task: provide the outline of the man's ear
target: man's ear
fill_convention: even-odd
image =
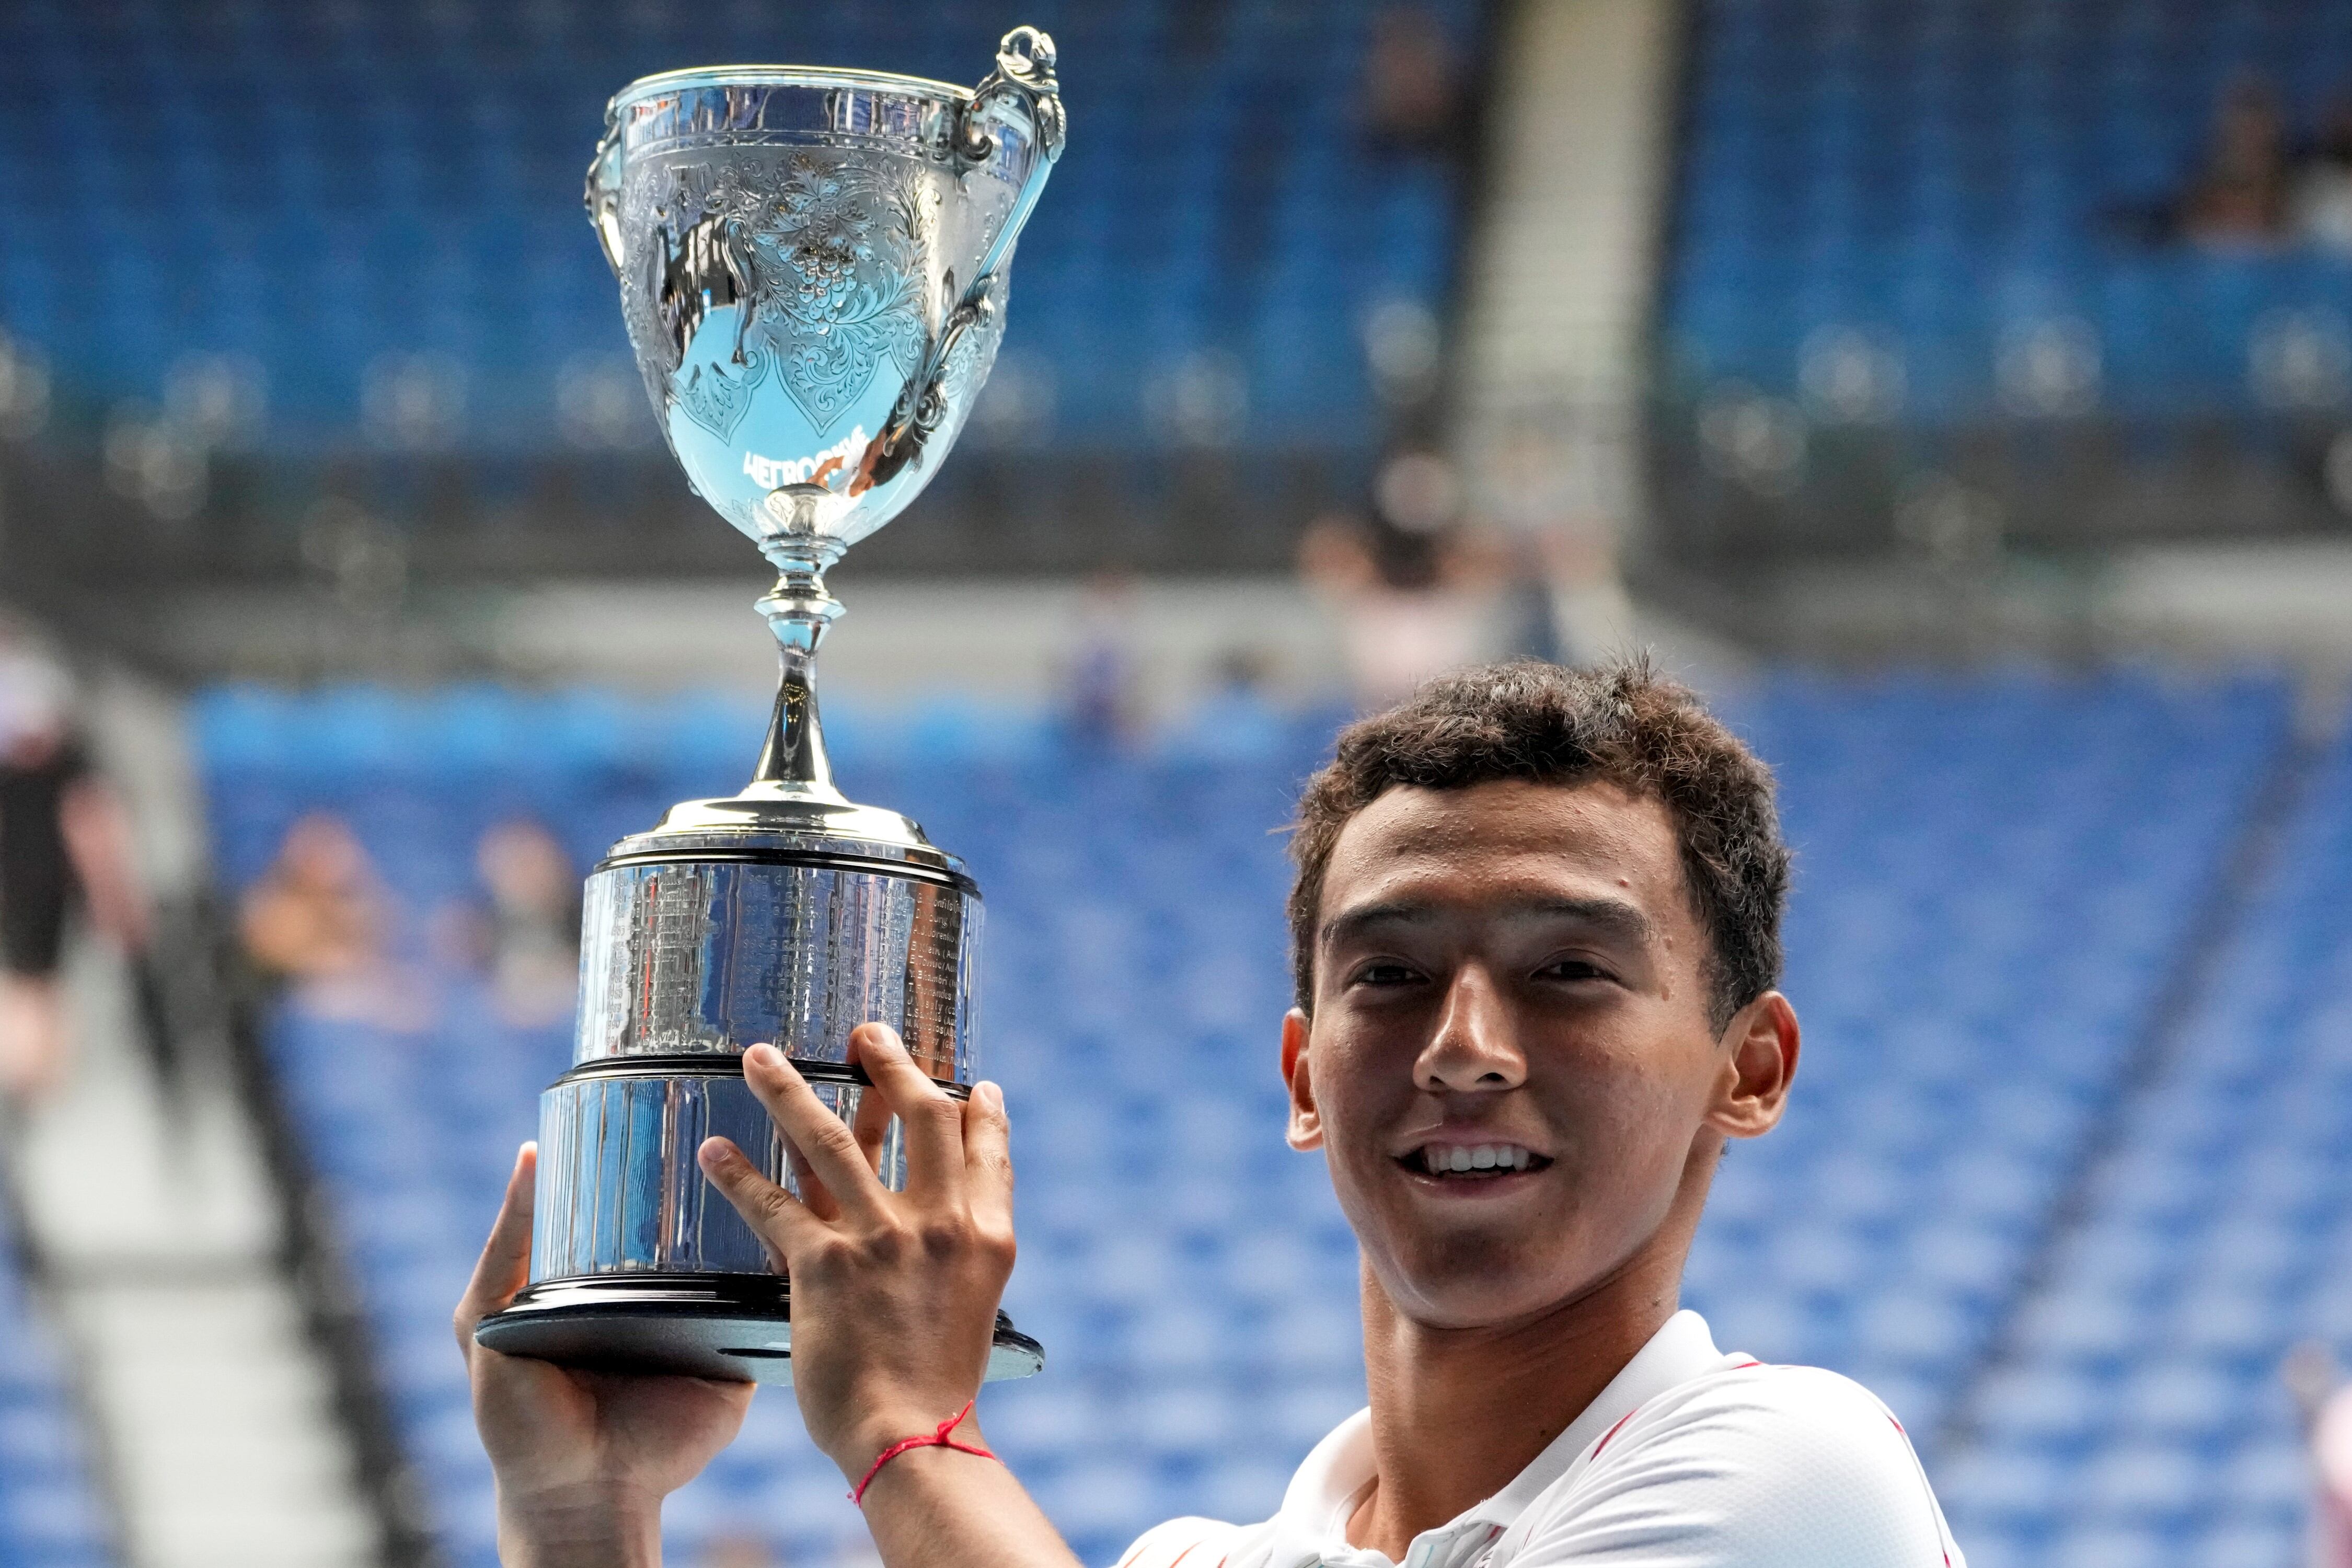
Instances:
[[[1295,1006],[1285,1015],[1282,1030],[1281,1068],[1291,1102],[1286,1138],[1292,1149],[1306,1151],[1321,1147],[1322,1132],[1313,1094],[1309,1046],[1311,1025],[1305,1012]]]
[[[1801,1031],[1792,1007],[1782,994],[1769,990],[1739,1010],[1718,1040],[1719,1068],[1713,1099],[1706,1118],[1706,1124],[1729,1138],[1754,1138],[1772,1130],[1782,1116],[1800,1055]]]

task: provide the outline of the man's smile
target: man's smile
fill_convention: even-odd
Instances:
[[[1415,1175],[1437,1181],[1491,1181],[1548,1167],[1552,1159],[1517,1143],[1499,1141],[1477,1142],[1431,1141],[1419,1145],[1398,1157],[1398,1163]]]

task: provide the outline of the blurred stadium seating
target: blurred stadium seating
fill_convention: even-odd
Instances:
[[[1731,1157],[1689,1275],[1726,1345],[1847,1369],[1883,1392],[1929,1452],[2003,1323],[2053,1310],[2020,1295],[2098,1120],[2138,1105],[2126,1075],[2157,1001],[2286,741],[2284,689],[2261,679],[2184,685],[2125,673],[2096,678],[1772,679],[1733,710],[1783,775],[1800,883],[1790,930],[1790,984],[1811,1027],[1798,1100],[1786,1128]],[[983,1062],[1007,1084],[1015,1122],[1024,1248],[1008,1306],[1053,1352],[1047,1376],[990,1393],[989,1429],[1090,1561],[1107,1561],[1138,1527],[1180,1510],[1263,1517],[1306,1446],[1361,1398],[1352,1245],[1317,1163],[1283,1149],[1269,1031],[1285,1003],[1280,823],[1331,721],[1234,714],[1140,756],[1104,756],[1014,716],[945,709],[890,723],[845,712],[839,751],[855,793],[903,805],[973,864],[990,898]],[[405,909],[404,961],[425,965],[424,917],[467,890],[474,835],[519,810],[552,824],[583,863],[676,796],[730,787],[750,717],[721,705],[639,710],[589,694],[529,700],[481,689],[403,699],[364,689],[299,699],[223,689],[199,706],[223,863],[233,883],[256,876],[295,813],[323,805],[350,815]],[[285,1011],[273,1051],[349,1243],[403,1427],[459,1568],[488,1568],[490,1499],[446,1321],[540,1088],[566,1059],[562,1030],[502,1031],[465,976],[429,973],[436,1020],[396,1034]],[[780,1532],[795,1562],[855,1536],[856,1521],[783,1397],[765,1394],[744,1437],[670,1512],[676,1551],[723,1531]],[[2021,1400],[1993,1392],[1984,1447],[1959,1458],[1964,1543],[1993,1562],[2085,1562],[2042,1549],[2076,1512],[2057,1481],[2042,1484],[2042,1522],[2017,1522],[1986,1479],[2042,1452]],[[2334,1217],[2316,1203],[2329,1100],[2296,1110],[2313,1142],[2292,1167],[2236,1186],[2231,1244]],[[2233,1410],[2254,1412],[2292,1301],[2231,1285]],[[2341,933],[2282,903],[2264,948],[2281,998],[2325,995],[2281,967]],[[2301,1475],[2274,1423],[2213,1417],[2263,1436],[2245,1472],[2274,1499]],[[2105,1445],[2171,1443],[2160,1408],[2096,1403]],[[2240,1030],[2244,1115],[2301,1091],[2249,1068],[2269,1015]],[[2312,850],[2294,887],[2315,899],[2350,832],[2336,781],[2328,859]],[[2157,1185],[2183,1196],[2231,1188],[2184,1169]],[[2200,1120],[2200,1148],[2237,1149]]]
[[[1009,376],[990,395],[1028,402],[1010,422],[1030,441],[1110,448],[1155,444],[1154,411],[1194,381],[1238,381],[1247,416],[1227,436],[1239,445],[1363,447],[1373,436],[1360,330],[1365,309],[1390,297],[1437,305],[1451,265],[1454,202],[1437,167],[1378,163],[1363,152],[1359,98],[1370,10],[1337,0],[1192,7],[1150,0],[1094,5],[633,5],[354,3],[324,7],[287,0],[226,6],[25,0],[0,9],[1,327],[47,351],[65,405],[164,404],[222,374],[244,377],[264,405],[257,438],[278,451],[344,448],[396,437],[404,409],[456,399],[443,440],[493,453],[651,437],[607,273],[578,205],[605,97],[636,76],[688,64],[746,59],[852,64],[971,83],[989,68],[998,34],[1018,20],[1048,26],[1059,39],[1075,133],[1043,221],[1024,238]],[[1436,8],[1466,32],[1477,7],[1454,0]],[[622,388],[618,416],[596,411],[607,385]]]
[[[1900,415],[1915,423],[2100,409],[2126,417],[2252,410],[2272,391],[2259,375],[2261,334],[2299,321],[2326,335],[2338,355],[2352,348],[2345,310],[2352,258],[2299,249],[2153,247],[2118,235],[2116,216],[2175,198],[2197,168],[2222,89],[2246,72],[2274,87],[2298,130],[2352,86],[2352,13],[2339,6],[2232,0],[2184,7],[2114,0],[2072,5],[1916,3],[1913,0],[1706,0],[1698,5],[1673,259],[1664,279],[1669,340],[1689,373],[1793,396],[1805,387],[1809,356],[1835,354],[1848,333],[1895,357]],[[2092,383],[2069,392],[2054,359],[2073,354]],[[2032,379],[2037,333],[2053,379]]]
[[[108,1515],[99,1492],[83,1415],[68,1386],[59,1337],[19,1271],[17,1239],[10,1212],[0,1208],[0,1563],[11,1568],[111,1568],[118,1561]]]
[[[2153,1024],[2152,1009],[2284,738],[2284,691],[2258,682],[2189,692],[2118,676],[2089,683],[1895,680],[1869,692],[1782,682],[1752,710],[1754,741],[1780,772],[1799,871],[1787,935],[1790,991],[1808,1028],[1796,1103],[1782,1130],[1729,1155],[1686,1279],[1691,1299],[1717,1322],[1720,1340],[1771,1360],[1829,1364],[1867,1382],[1931,1449],[2000,1316],[2011,1309],[2075,1152],[2118,1105],[2127,1056]]]
[[[2219,979],[2181,1026],[2179,1053],[2161,1078],[2135,1087],[2118,1148],[2098,1171],[2087,1215],[2021,1321],[2015,1350],[1983,1390],[1980,1443],[1952,1459],[1946,1498],[1976,1568],[2019,1563],[2267,1565],[2297,1563],[2306,1473],[2294,1406],[2277,1372],[2291,1345],[2310,1339],[2340,1351],[2352,1338],[2352,1239],[2343,1202],[2352,1107],[2352,1016],[2344,1001],[2352,970],[2352,915],[2342,894],[2352,866],[2352,747],[2339,744],[2319,767],[2218,968]]]

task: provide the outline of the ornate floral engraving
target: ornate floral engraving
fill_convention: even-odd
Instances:
[[[821,435],[868,388],[885,358],[908,377],[919,367],[925,334],[919,289],[927,258],[935,247],[939,196],[918,168],[820,159],[810,152],[793,156],[781,191],[767,203],[752,230],[750,247],[756,289],[753,331],[773,344],[780,356],[782,384]]]
[[[749,405],[751,394],[763,378],[769,356],[764,351],[754,349],[745,352],[745,363],[739,373],[730,375],[723,363],[704,362],[691,366],[677,380],[677,405],[686,415],[721,441],[730,440]]]
[[[992,366],[1003,333],[1009,296],[1009,269],[1001,269],[990,289],[991,309],[986,317],[951,347],[941,371],[941,402],[960,420],[973,406]]]
[[[887,362],[903,380],[919,371],[926,344],[922,281],[937,246],[940,196],[923,167],[898,160],[884,165],[808,149],[795,152],[767,179],[739,160],[679,163],[631,184],[623,202],[623,228],[645,238],[635,258],[638,282],[622,291],[632,338],[653,352],[647,373],[656,393],[725,439],[772,359],[781,385],[821,435],[865,394]],[[730,374],[707,353],[695,366],[685,363],[698,329],[712,312],[728,305],[740,307],[727,360],[740,374]]]

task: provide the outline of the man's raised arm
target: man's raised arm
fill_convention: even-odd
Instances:
[[[1008,1123],[1000,1090],[982,1081],[966,1102],[951,1098],[915,1065],[894,1031],[872,1023],[853,1033],[850,1050],[903,1126],[908,1174],[903,1194],[886,1189],[855,1131],[819,1100],[780,1053],[764,1045],[745,1053],[746,1078],[794,1152],[805,1203],[768,1180],[728,1141],[713,1138],[699,1152],[703,1170],[783,1262],[792,1279],[793,1388],[809,1432],[856,1490],[885,1563],[897,1568],[1076,1568],[1076,1559],[1007,1468],[984,1450],[974,1419],[946,1425],[974,1400],[989,1357],[999,1302],[1015,1258]]]

